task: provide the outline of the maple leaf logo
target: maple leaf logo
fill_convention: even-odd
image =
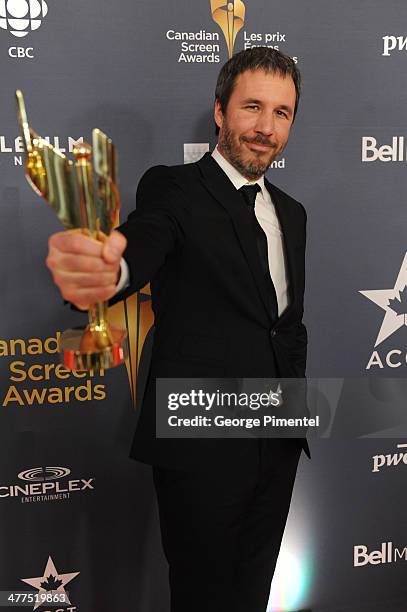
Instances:
[[[55,591],[62,585],[62,581],[60,580],[56,577],[51,574],[51,575],[48,576],[46,581],[42,582],[41,583],[41,587],[47,591]]]
[[[405,286],[403,290],[399,292],[399,297],[393,298],[388,300],[388,306],[398,315],[407,315],[407,286]]]

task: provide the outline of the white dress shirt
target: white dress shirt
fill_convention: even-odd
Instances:
[[[255,203],[255,214],[258,221],[265,233],[267,238],[268,252],[268,258],[271,277],[275,288],[278,306],[278,312],[279,316],[283,313],[288,304],[288,280],[287,276],[282,234],[279,221],[269,192],[265,186],[264,181],[264,176],[260,177],[257,181],[250,182],[242,175],[227,161],[216,147],[211,155],[225,173],[236,189],[240,189],[244,185],[259,184],[261,191],[257,192]],[[123,291],[129,284],[129,269],[126,261],[122,257],[121,262],[121,276],[116,288],[116,293]]]
[[[256,194],[255,207],[255,214],[259,223],[266,235],[268,250],[268,258],[270,273],[275,288],[278,306],[278,312],[279,316],[283,313],[288,304],[288,280],[287,276],[282,234],[279,221],[270,194],[265,185],[263,175],[257,181],[249,181],[242,175],[227,161],[216,147],[211,155],[228,177],[236,189],[240,189],[243,185],[251,185],[258,184],[261,190]]]

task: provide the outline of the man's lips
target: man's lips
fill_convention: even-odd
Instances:
[[[275,148],[275,144],[267,143],[268,144],[262,143],[254,142],[243,140],[243,141],[249,149],[256,151],[263,152],[268,152],[272,149]]]

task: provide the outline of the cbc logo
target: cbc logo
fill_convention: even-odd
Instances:
[[[41,26],[42,20],[46,15],[48,11],[48,6],[44,0],[0,0],[0,28],[9,30],[12,35],[19,38],[25,37],[31,31],[36,30]],[[16,51],[15,57],[19,57]],[[17,50],[22,48],[13,48]]]

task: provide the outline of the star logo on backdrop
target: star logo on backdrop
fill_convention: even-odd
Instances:
[[[385,311],[384,317],[375,344],[375,348],[404,325],[407,325],[407,254],[406,252],[393,289],[365,290],[359,292],[380,307]]]
[[[64,603],[71,604],[69,600],[68,595],[65,590],[65,586],[81,572],[76,572],[63,574],[59,574],[51,557],[49,557],[42,577],[21,579],[22,581],[38,590],[38,593],[60,593],[64,595]],[[35,610],[43,604],[40,601],[34,605],[33,611]]]

